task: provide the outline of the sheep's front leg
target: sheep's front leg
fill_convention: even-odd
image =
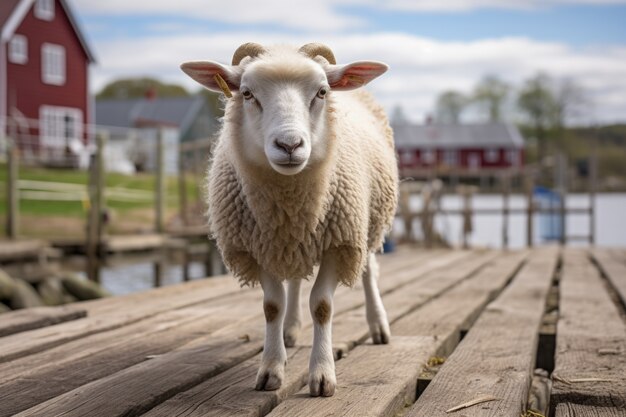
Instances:
[[[288,281],[287,300],[287,306],[284,324],[284,341],[286,347],[294,347],[301,327],[301,318],[300,307],[301,279],[293,279]]]
[[[368,259],[367,267],[363,275],[363,281],[366,303],[366,315],[373,343],[376,344],[385,344],[389,343],[390,333],[390,329],[385,308],[382,302],[378,286],[379,267],[375,255],[371,253]]]
[[[321,264],[319,272],[310,295],[310,309],[314,324],[314,337],[309,370],[309,387],[311,396],[330,396],[334,395],[336,384],[335,368],[332,341],[333,296],[339,280],[337,273],[336,262],[333,256],[325,256]]]
[[[266,329],[264,346],[261,366],[258,372],[256,382],[256,390],[275,390],[280,387],[284,378],[284,372],[287,356],[283,340],[283,322],[285,314],[285,304],[286,298],[284,286],[280,281],[263,272],[260,279],[264,294],[264,302],[263,307],[266,320]]]

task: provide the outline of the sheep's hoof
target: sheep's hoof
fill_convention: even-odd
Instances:
[[[389,325],[385,322],[386,323],[371,325],[370,328],[370,333],[372,340],[374,344],[388,344],[390,339],[390,332]]]
[[[265,369],[261,368],[257,375],[255,389],[258,391],[271,391],[279,389],[282,385],[284,372],[282,368],[278,367]]]
[[[310,376],[309,381],[310,396],[315,397],[330,397],[334,395],[336,387],[336,380],[334,374],[330,375],[326,375],[322,374]]]

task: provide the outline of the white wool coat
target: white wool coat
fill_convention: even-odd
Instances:
[[[292,176],[285,176],[268,169],[253,167],[241,159],[238,147],[243,146],[238,137],[240,130],[241,99],[236,97],[227,104],[225,120],[208,174],[208,217],[210,230],[217,243],[226,265],[242,284],[254,284],[258,281],[261,269],[280,280],[306,278],[312,275],[314,267],[319,264],[325,252],[332,251],[338,259],[340,283],[350,286],[354,284],[364,269],[369,252],[380,250],[386,232],[390,229],[395,212],[397,200],[397,166],[391,129],[383,110],[367,92],[329,92],[326,115],[329,135],[328,155],[324,162]]]

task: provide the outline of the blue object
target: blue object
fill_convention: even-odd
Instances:
[[[395,242],[388,236],[387,236],[384,241],[383,244],[383,253],[390,253],[395,251]]]
[[[559,210],[561,206],[561,197],[558,192],[541,186],[535,186],[533,194],[534,198],[540,210],[545,209],[550,209],[554,211],[546,213],[539,213],[539,232],[542,239],[548,241],[560,241],[563,233],[562,228],[562,217]]]

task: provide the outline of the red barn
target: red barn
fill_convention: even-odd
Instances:
[[[8,135],[16,139],[25,157],[31,157],[40,162],[53,162],[73,153],[77,153],[87,142],[90,134],[84,126],[92,122],[92,104],[88,89],[89,65],[94,62],[94,57],[79,27],[67,0],[0,0],[0,136]]]
[[[503,123],[446,125],[438,124],[415,125],[402,123],[393,126],[400,170],[403,176],[418,176],[434,170],[440,174],[451,174],[463,176],[482,175],[502,170],[522,167],[524,156],[524,141],[518,129],[513,125]]]

